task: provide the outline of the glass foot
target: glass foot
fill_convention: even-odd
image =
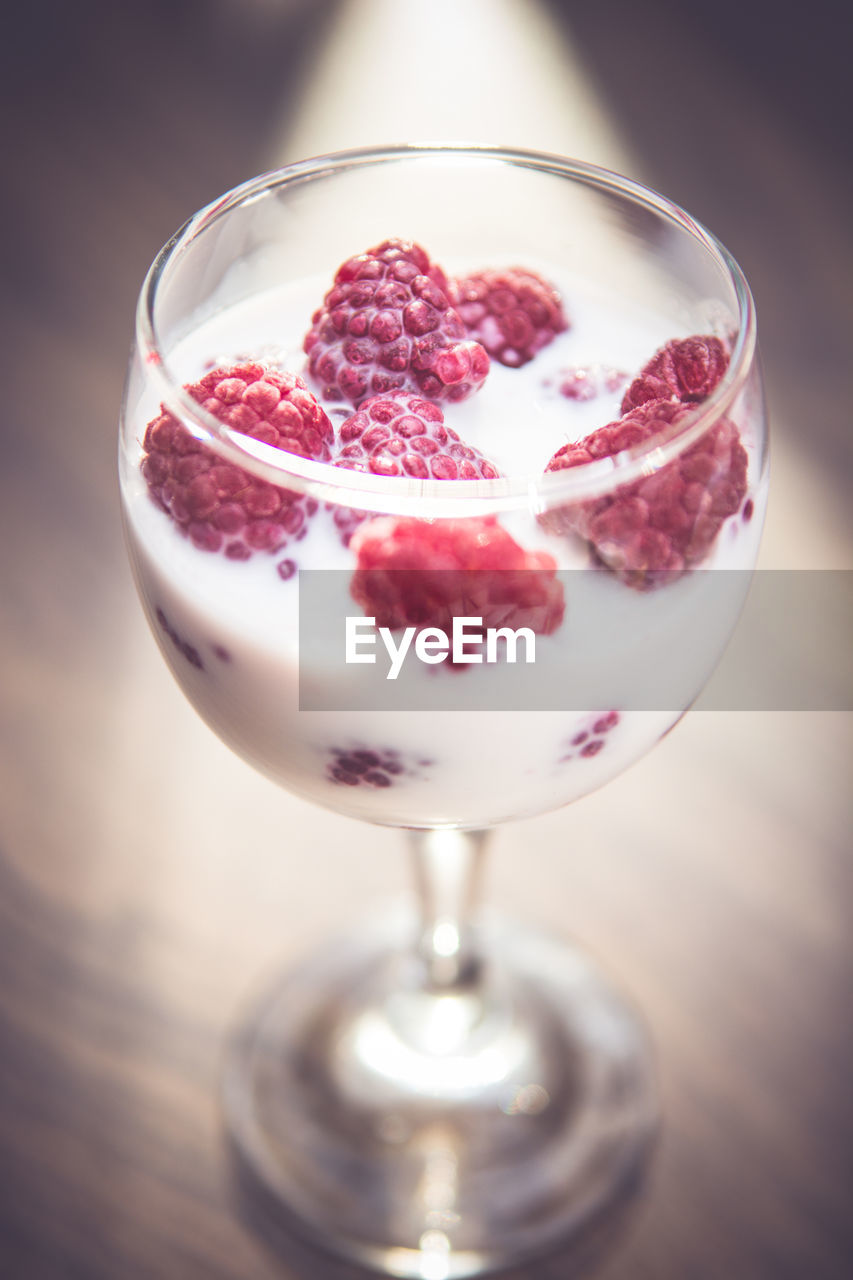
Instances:
[[[389,1275],[440,1280],[479,1274],[563,1245],[624,1203],[643,1168],[657,1124],[657,1103],[648,1042],[635,1016],[584,955],[547,937],[493,920],[478,930],[479,975],[449,991],[425,987],[422,962],[405,950],[416,926],[397,917],[339,940],[273,988],[237,1033],[228,1053],[224,1101],[229,1133],[240,1163],[286,1220],[328,1250]]]

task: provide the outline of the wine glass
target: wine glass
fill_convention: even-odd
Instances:
[[[230,1142],[272,1207],[330,1250],[391,1275],[440,1280],[504,1267],[579,1236],[637,1182],[657,1126],[654,1076],[643,1026],[609,982],[576,948],[474,908],[488,833],[497,823],[556,808],[602,785],[652,747],[700,692],[733,628],[755,560],[766,493],[766,432],[752,299],[741,271],[723,247],[680,208],[629,179],[553,155],[460,146],[418,146],[349,152],[305,161],[250,181],[195,215],[164,247],[143,284],[122,420],[120,466],[126,536],[142,602],[165,658],[190,701],[227,744],[281,785],[346,815],[406,829],[415,867],[418,915],[386,912],[328,945],[266,993],[233,1036],[224,1093]],[[325,357],[341,298],[329,294],[338,265],[355,261],[339,279],[358,279],[369,250],[400,280],[457,317],[418,361],[363,370],[357,341],[346,369]],[[400,446],[401,467],[370,464],[364,429],[388,421],[388,399],[459,465],[438,479]],[[533,315],[533,334],[507,325],[492,298],[526,273],[558,303],[547,323]],[[459,653],[452,649],[453,620],[470,616]],[[493,292],[482,321],[482,280]],[[654,513],[640,537],[636,512]]]

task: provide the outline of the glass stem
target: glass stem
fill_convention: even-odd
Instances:
[[[439,830],[415,830],[410,832],[421,919],[419,951],[426,968],[427,985],[434,991],[452,992],[476,983],[479,975],[480,962],[472,937],[470,918],[472,908],[478,892],[488,831]]]

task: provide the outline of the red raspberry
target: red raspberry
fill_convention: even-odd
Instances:
[[[304,341],[311,375],[321,384],[325,398],[346,399],[357,405],[370,396],[400,389],[418,392],[434,400],[460,401],[478,389],[488,373],[489,361],[483,347],[467,338],[462,320],[450,304],[446,276],[417,244],[391,239],[345,262],[337,271],[334,284],[312,319],[312,326]]]
[[[495,479],[500,473],[479,451],[463,443],[456,432],[444,425],[444,416],[440,407],[414,395],[396,393],[388,396],[375,396],[366,401],[339,427],[340,449],[335,461],[336,465],[379,475],[394,476],[404,475],[420,479],[454,480]]]
[[[162,407],[159,416],[150,422],[145,432],[141,470],[153,497],[199,549],[224,552],[231,559],[246,560],[256,551],[276,552],[290,540],[303,534],[307,517],[316,510],[317,502],[300,494],[271,485],[218,456],[210,447],[197,440],[171,412]],[[331,422],[300,376],[276,372],[254,363],[218,368],[185,389],[209,412],[224,423],[252,438],[306,458],[328,461],[333,437]]]
[[[412,626],[438,626],[450,634],[454,616],[483,617],[483,627],[526,626],[541,634],[551,634],[561,623],[564,611],[563,586],[555,576],[556,563],[548,553],[525,551],[492,517],[434,521],[411,518],[378,517],[361,526],[350,543],[358,559],[351,585],[351,595],[380,626],[396,629]]]
[[[343,505],[330,504],[326,507],[331,510],[335,526],[338,531],[342,545],[348,547],[356,530],[371,513]]]
[[[190,664],[200,670],[204,670],[204,663],[197,649],[179,635],[160,606],[156,611],[157,622],[174,646]]]
[[[595,364],[587,366],[574,366],[561,371],[560,375],[559,392],[568,399],[580,402],[588,402],[606,393],[613,393],[621,389],[628,380],[629,374],[609,366]]]
[[[722,378],[728,366],[729,358],[725,348],[717,337],[706,335],[695,335],[686,339],[669,341],[655,354],[629,386],[623,398],[620,411],[624,414],[644,403],[656,399],[671,400],[687,403],[697,403],[708,397]]]
[[[559,333],[568,329],[560,295],[554,287],[537,274],[519,267],[499,270],[485,270],[454,281],[451,290],[451,297],[470,335],[483,345],[490,355],[504,365],[515,368],[528,362]]]
[[[331,782],[351,786],[365,784],[372,787],[386,788],[392,785],[395,776],[415,772],[403,762],[398,751],[393,749],[380,751],[362,748],[351,749],[331,748],[331,760],[327,766],[327,776]]]
[[[586,719],[581,728],[576,731],[571,738],[563,743],[563,754],[558,758],[561,764],[578,757],[591,758],[597,755],[606,745],[605,736],[613,730],[620,722],[620,714],[615,709],[605,713],[596,713]]]
[[[620,487],[615,493],[553,510],[542,521],[552,532],[575,532],[590,543],[599,559],[630,585],[642,589],[677,576],[698,564],[708,552],[726,518],[737,512],[746,493],[747,455],[735,426],[725,417],[684,452],[652,474]],[[556,471],[611,456],[647,440],[668,423],[677,423],[690,414],[690,407],[669,401],[647,402],[577,443],[563,446],[548,463],[547,471]]]

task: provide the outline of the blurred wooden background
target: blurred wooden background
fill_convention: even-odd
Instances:
[[[216,1091],[223,1035],[260,980],[408,881],[396,833],[364,829],[277,791],[225,751],[182,700],[148,636],[124,560],[114,475],[116,421],[136,294],[150,258],[187,215],[228,187],[275,162],[349,144],[451,137],[561,151],[627,168],[707,221],[741,261],[756,291],[774,431],[774,487],[762,562],[769,568],[850,568],[852,259],[846,6],[819,1],[791,18],[771,4],[684,6],[669,0],[540,5],[534,0],[395,0],[149,0],[142,5],[36,0],[6,9],[0,43],[3,155],[0,429],[0,665],[0,1277],[29,1280],[353,1280],[359,1274],[293,1244],[277,1259],[263,1247],[232,1198],[223,1161]],[[658,1049],[667,1122],[650,1183],[629,1233],[595,1271],[604,1280],[845,1280],[853,1271],[851,1061],[850,714],[696,713],[630,773],[575,807],[497,833],[488,897],[591,946],[645,1011]],[[524,1276],[566,1277],[565,1258],[536,1264]],[[821,618],[803,620],[812,644],[821,645]]]

